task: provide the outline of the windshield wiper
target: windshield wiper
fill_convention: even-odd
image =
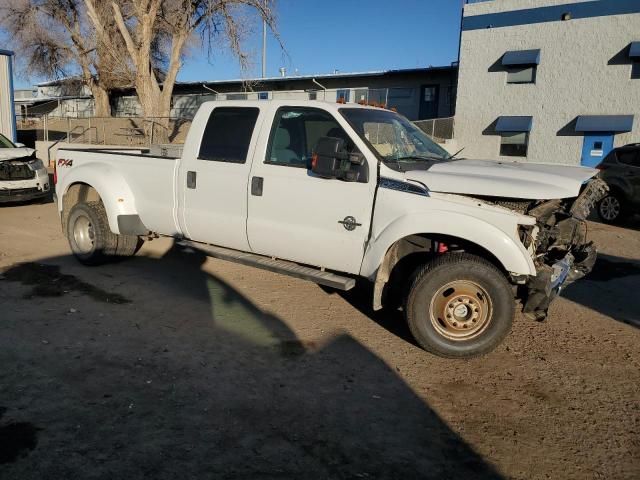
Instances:
[[[447,160],[450,160],[456,158],[458,154],[459,154],[467,147],[463,147],[458,151],[452,155],[451,154],[448,158],[447,156]]]
[[[445,160],[445,158],[436,156],[434,155],[409,155],[401,157],[394,158],[392,159],[398,162],[400,161],[417,160],[429,160],[440,161]]]

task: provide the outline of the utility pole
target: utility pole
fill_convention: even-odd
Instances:
[[[266,20],[263,19],[263,32],[262,59],[262,78],[266,78],[266,52],[267,30],[267,25]]]

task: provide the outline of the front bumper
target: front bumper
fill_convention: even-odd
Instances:
[[[527,286],[527,292],[523,312],[527,316],[540,320],[545,319],[551,302],[560,294],[562,290],[572,283],[582,278],[592,271],[597,258],[597,252],[593,243],[588,243],[573,251],[551,265],[542,265],[537,268],[537,275],[531,279]]]
[[[50,194],[50,186],[48,174],[46,169],[40,169],[35,171],[35,178],[24,180],[16,180],[0,181],[0,203],[19,202],[33,200],[45,197]]]

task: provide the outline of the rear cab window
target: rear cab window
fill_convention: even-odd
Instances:
[[[218,107],[213,110],[209,118],[203,134],[198,156],[199,160],[244,164],[247,160],[247,155],[260,109],[253,107]]]
[[[617,157],[619,162],[623,164],[632,166],[636,167],[640,167],[640,149],[623,149],[618,151],[617,152]]]

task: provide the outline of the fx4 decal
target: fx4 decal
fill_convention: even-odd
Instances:
[[[71,167],[73,162],[73,160],[71,159],[67,159],[59,158],[58,161],[57,166]]]

